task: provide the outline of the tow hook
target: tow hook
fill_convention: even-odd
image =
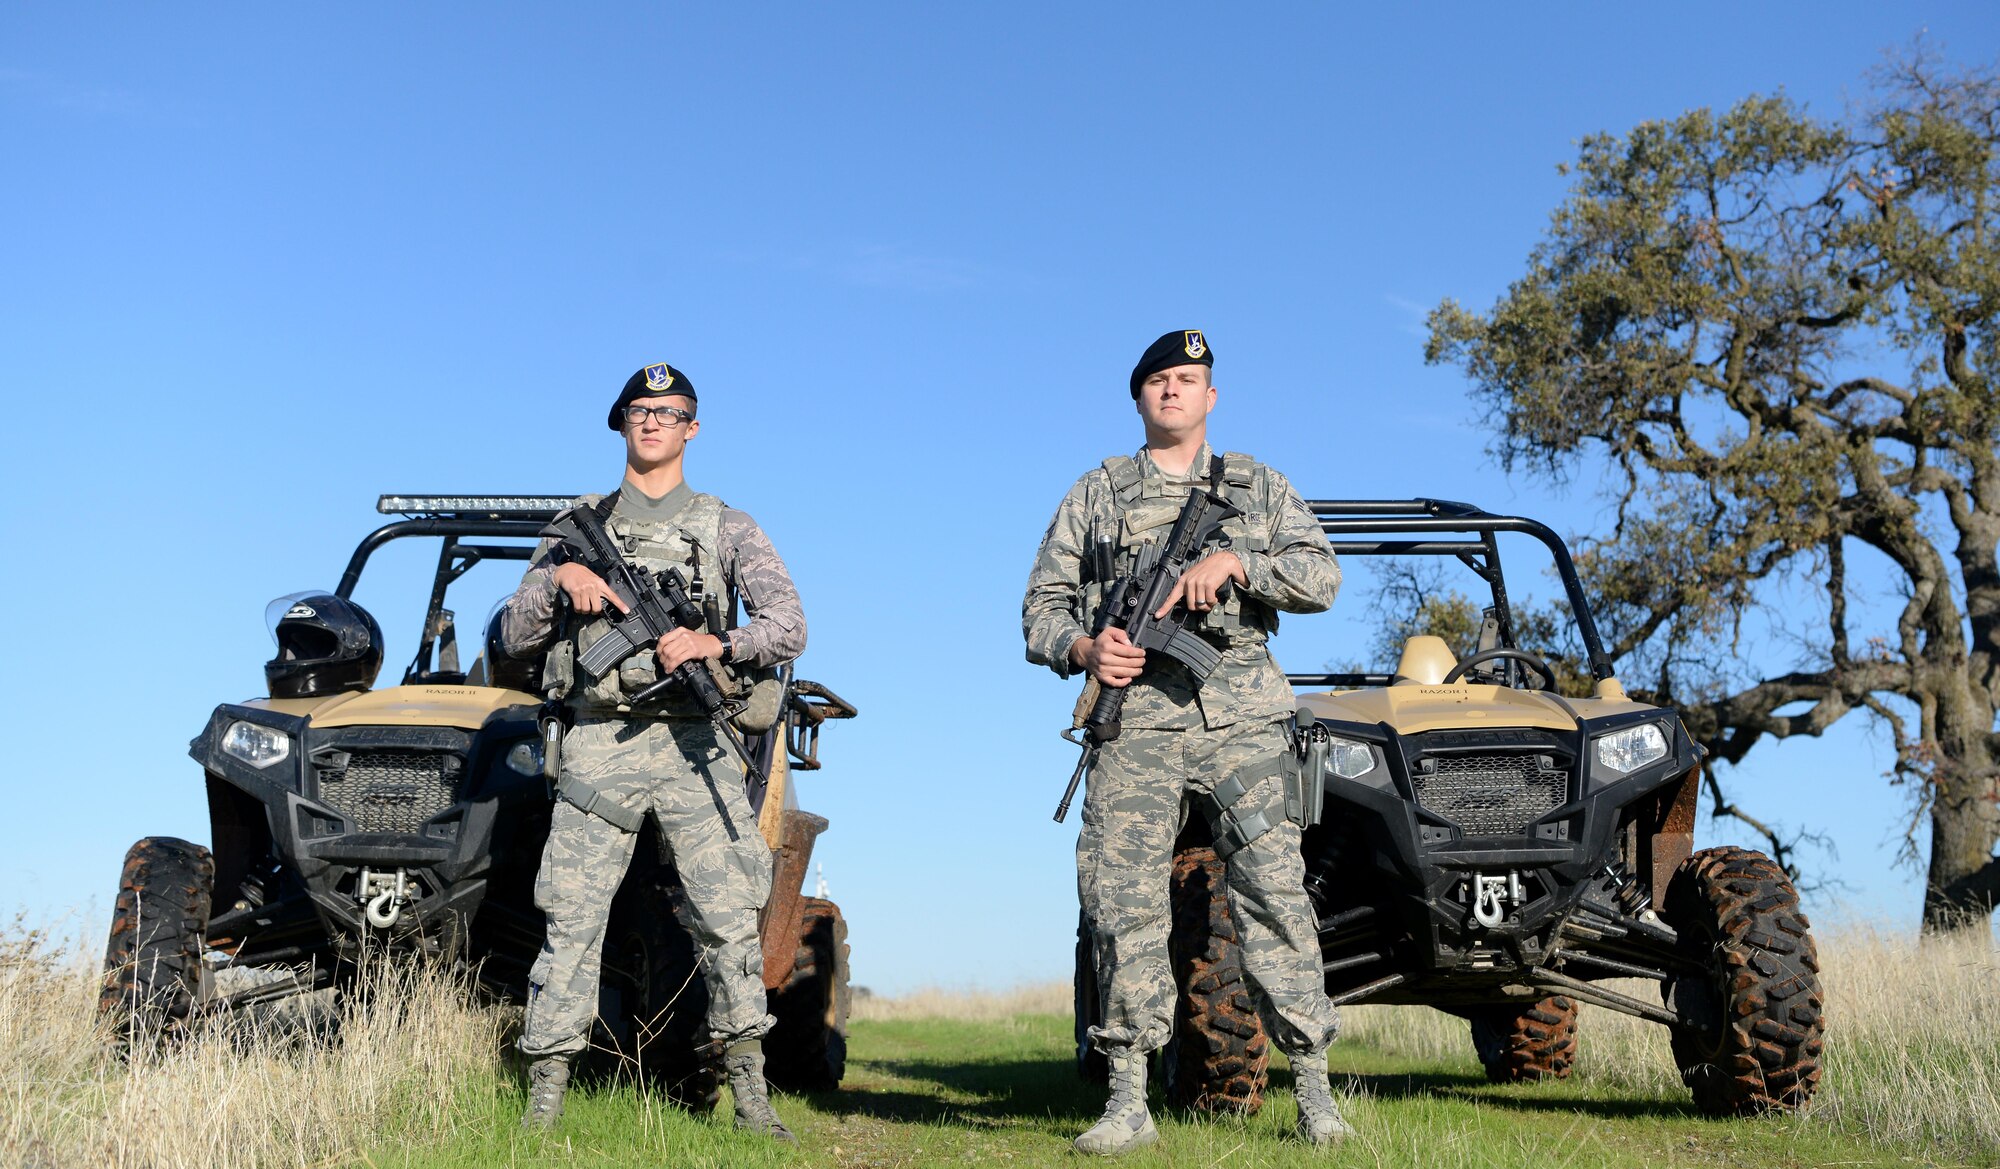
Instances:
[[[384,930],[391,928],[399,921],[404,909],[412,899],[413,883],[409,881],[406,870],[398,869],[393,874],[372,872],[364,867],[357,884],[356,898],[365,904],[365,916],[369,924]]]
[[[1525,892],[1518,872],[1511,871],[1504,876],[1476,874],[1471,877],[1473,898],[1472,917],[1480,927],[1490,929],[1498,926],[1505,920],[1506,904],[1510,901],[1517,906],[1525,902]]]

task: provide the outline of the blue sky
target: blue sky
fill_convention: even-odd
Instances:
[[[1603,519],[1587,479],[1566,493],[1497,471],[1458,373],[1421,364],[1422,314],[1444,296],[1488,306],[1518,270],[1565,189],[1556,169],[1581,135],[1779,89],[1834,114],[1886,50],[1927,31],[1951,61],[1993,61],[2000,35],[1988,4],[1681,5],[1637,17],[1616,6],[1211,7],[1034,5],[522,6],[9,6],[0,13],[0,383],[10,414],[0,453],[16,548],[0,594],[16,626],[3,688],[17,760],[0,834],[0,904],[101,929],[124,848],[141,834],[207,835],[199,774],[184,752],[212,704],[261,692],[265,600],[334,580],[383,491],[603,491],[620,472],[603,409],[632,368],[671,359],[701,388],[704,429],[690,456],[690,479],[763,521],[803,588],[812,632],[801,670],[856,701],[863,719],[830,729],[803,802],[834,820],[819,857],[852,923],[856,980],[887,990],[1066,978],[1074,923],[1073,830],[1047,818],[1075,755],[1059,738],[1074,689],[1021,662],[1018,592],[1050,510],[1077,473],[1140,442],[1123,380],[1139,350],[1166,328],[1202,327],[1218,352],[1216,442],[1272,462],[1310,495],[1463,498],[1586,531]],[[1914,920],[1915,879],[1889,867],[1902,798],[1882,782],[1888,751],[1854,723],[1814,741],[1759,748],[1731,779],[1743,802],[1832,832],[1849,888],[1826,912]],[[1290,622],[1275,648],[1293,670],[1360,653],[1365,585],[1358,571],[1333,615]],[[411,652],[424,554],[384,555],[361,592],[390,630],[392,663]],[[458,609],[470,616],[512,587],[505,568],[484,568]]]

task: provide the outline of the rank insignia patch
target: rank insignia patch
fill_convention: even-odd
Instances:
[[[1205,340],[1201,331],[1197,330],[1187,330],[1185,334],[1185,340],[1184,351],[1189,358],[1199,360],[1207,351]]]
[[[648,389],[661,392],[671,387],[675,380],[669,365],[665,363],[647,366],[644,371]],[[1198,334],[1190,335],[1198,338]]]

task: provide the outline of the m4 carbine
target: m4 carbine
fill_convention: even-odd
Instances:
[[[1155,616],[1186,570],[1199,558],[1224,521],[1241,513],[1209,488],[1193,487],[1164,545],[1143,545],[1131,573],[1112,581],[1090,633],[1095,638],[1111,627],[1121,629],[1136,648],[1181,662],[1198,681],[1205,680],[1221,661],[1220,651],[1189,628],[1199,619],[1180,601],[1162,617]],[[1103,744],[1116,740],[1121,732],[1121,711],[1129,687],[1102,687],[1081,728],[1085,737],[1077,739],[1073,730],[1063,735],[1084,748],[1053,818],[1060,824]],[[1100,563],[1110,560],[1108,541],[1093,551]]]
[[[577,563],[597,574],[626,607],[625,613],[606,611],[609,628],[577,657],[577,665],[594,681],[640,650],[653,651],[661,637],[677,628],[706,629],[702,608],[691,599],[679,571],[671,566],[656,575],[626,562],[595,508],[580,505],[565,514],[541,533],[558,541],[550,554],[555,563]],[[736,712],[721,691],[706,660],[689,659],[627,700],[635,709],[678,684],[688,689],[721,738],[744,765],[754,798],[758,798],[769,781],[728,719]]]

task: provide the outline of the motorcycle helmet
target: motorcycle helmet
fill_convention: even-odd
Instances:
[[[527,660],[515,658],[507,652],[503,644],[502,631],[505,603],[505,598],[493,607],[486,624],[484,638],[484,659],[487,671],[486,684],[537,694],[542,655],[538,654]]]
[[[382,634],[376,619],[359,605],[326,592],[311,591],[280,597],[267,608],[267,621],[278,649],[265,668],[271,698],[308,698],[370,688],[383,663]]]

